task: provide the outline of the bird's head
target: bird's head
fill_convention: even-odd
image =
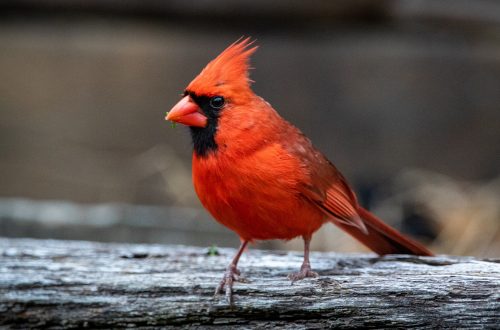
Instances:
[[[252,94],[250,87],[251,81],[248,74],[250,55],[256,51],[257,46],[252,47],[253,41],[247,38],[235,42],[226,49],[206,66],[202,71],[186,88],[184,92],[183,97],[167,114],[166,119],[175,122],[194,127],[204,128],[210,125],[211,121],[217,118],[221,112],[235,104],[240,104],[244,103],[246,98]]]
[[[249,57],[257,50],[250,38],[238,40],[227,48],[206,66],[196,78],[186,87],[182,98],[168,113],[165,119],[190,126],[196,150],[199,145],[203,146],[201,153],[216,147],[214,137],[217,128],[218,120],[224,113],[240,105],[244,105],[254,95],[250,87],[251,81],[249,77]]]

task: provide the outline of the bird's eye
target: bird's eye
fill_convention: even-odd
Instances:
[[[223,107],[225,103],[225,101],[223,97],[221,96],[215,96],[210,99],[210,105],[212,108],[219,109]]]

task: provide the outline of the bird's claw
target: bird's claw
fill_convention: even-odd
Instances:
[[[214,297],[220,294],[225,288],[225,296],[228,303],[232,305],[234,303],[233,294],[233,282],[248,282],[246,279],[240,276],[240,271],[236,267],[236,265],[231,264],[226,270],[222,279],[216,289]]]
[[[297,281],[310,277],[318,277],[318,273],[315,272],[311,270],[311,268],[309,264],[303,264],[299,272],[289,274],[287,279],[291,280],[291,284],[295,283]]]

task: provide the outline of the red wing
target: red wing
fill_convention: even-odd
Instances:
[[[309,139],[294,127],[290,125],[286,125],[281,131],[283,135],[282,139],[284,146],[295,158],[299,159],[308,176],[303,182],[301,191],[304,196],[318,207],[334,221],[359,228],[363,233],[367,233],[366,227],[359,216],[357,210],[358,206],[356,198],[345,179],[330,161],[313,146]]]
[[[313,187],[306,187],[303,192],[304,196],[315,204],[327,215],[334,218],[333,221],[337,221],[345,224],[359,228],[363,233],[367,234],[368,232],[366,226],[358,215],[357,206],[357,202],[355,196],[342,177],[338,177],[338,180],[329,186],[324,193]]]

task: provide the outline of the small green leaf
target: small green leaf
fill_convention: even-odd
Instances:
[[[214,244],[212,245],[208,248],[208,250],[206,254],[209,256],[218,256],[219,254],[219,252],[216,245]]]
[[[177,123],[172,121],[171,123],[171,127],[174,128],[176,127]],[[165,115],[165,117],[167,117],[169,113],[169,111],[167,111]]]

